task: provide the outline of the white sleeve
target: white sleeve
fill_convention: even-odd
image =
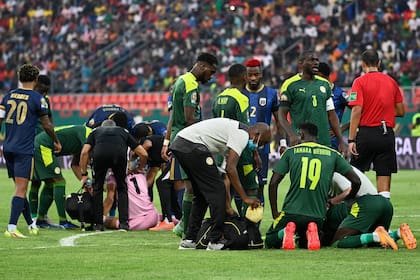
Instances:
[[[0,118],[4,119],[3,118],[5,117],[6,113],[6,111],[5,110],[1,108],[0,111]]]
[[[338,187],[341,191],[342,192],[351,187],[351,183],[347,178],[340,174],[336,172],[334,172],[333,177],[333,182],[334,186]]]
[[[326,107],[327,111],[335,110],[335,106],[334,105],[333,100],[331,97],[327,99],[326,103]]]
[[[245,149],[249,138],[249,134],[245,130],[239,129],[232,129],[229,134],[227,143],[226,144],[227,147],[233,150],[239,155],[241,155],[242,151]]]

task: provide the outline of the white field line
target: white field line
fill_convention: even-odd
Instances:
[[[99,232],[94,232],[88,233],[78,234],[68,237],[60,239],[59,244],[63,247],[70,247],[75,246],[75,240],[82,237],[88,236],[102,234],[113,233],[116,231],[97,231]]]

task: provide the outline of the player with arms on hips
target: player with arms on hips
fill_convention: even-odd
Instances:
[[[8,227],[4,234],[6,237],[23,238],[27,237],[17,229],[17,225],[20,214],[22,213],[28,225],[30,234],[37,235],[39,231],[31,216],[29,203],[26,197],[27,193],[28,183],[32,176],[34,149],[34,140],[36,133],[36,127],[39,119],[44,129],[47,133],[54,141],[54,152],[61,152],[61,145],[54,131],[54,128],[48,117],[48,105],[42,95],[33,90],[38,78],[39,72],[38,68],[30,64],[26,64],[19,67],[18,75],[20,86],[16,89],[9,91],[3,98],[0,105],[0,127],[4,119],[6,132],[3,153],[5,159],[9,177],[14,179],[15,187],[15,192],[12,199],[11,206],[11,210]]]
[[[243,92],[249,99],[249,116],[251,125],[259,122],[263,122],[270,126],[272,118],[274,118],[275,124],[280,141],[279,145],[281,154],[287,147],[287,143],[285,137],[286,136],[280,124],[278,115],[279,105],[278,92],[274,89],[263,84],[262,80],[263,78],[263,74],[262,63],[256,59],[251,59],[246,62],[248,82]],[[259,194],[259,198],[263,204],[264,200],[263,189],[267,182],[268,167],[270,148],[270,143],[267,143],[262,150],[258,150],[260,158],[262,162],[261,168],[258,172]]]

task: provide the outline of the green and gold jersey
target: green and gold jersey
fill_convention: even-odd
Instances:
[[[318,140],[320,144],[331,146],[331,140],[329,132],[329,124],[326,101],[331,97],[331,87],[327,80],[317,76],[311,81],[306,81],[302,79],[300,74],[297,74],[285,81],[281,88],[281,106],[288,104],[290,115],[292,128],[297,132],[299,125],[305,122],[310,122],[314,124],[318,127]]]
[[[311,142],[307,142],[292,147],[286,150],[274,167],[273,172],[284,175],[290,172],[290,178],[291,184],[288,192],[286,195],[282,209],[285,213],[302,215],[319,218],[324,218],[326,214],[326,203],[331,185],[334,171],[343,175],[352,169],[351,165],[335,150],[326,146]]]
[[[184,114],[184,107],[195,107],[195,118],[197,121],[201,120],[200,95],[198,82],[193,74],[189,72],[179,77],[175,83],[172,92],[172,129],[170,139],[172,142],[178,132],[187,126]]]
[[[217,96],[213,106],[213,116],[218,117],[227,118],[237,120],[245,124],[249,124],[249,112],[248,114],[249,102],[248,97],[240,92],[237,88],[227,88]]]
[[[62,146],[62,150],[57,156],[67,155],[80,154],[82,148],[85,143],[88,136],[93,129],[87,127],[83,125],[69,125],[67,126],[60,126],[55,128],[55,132]],[[52,149],[54,148],[54,144],[52,139],[48,135],[46,132],[41,132],[36,136],[35,141],[35,147],[46,147]]]

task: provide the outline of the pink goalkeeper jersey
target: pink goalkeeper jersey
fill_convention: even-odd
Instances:
[[[129,226],[131,230],[140,230],[149,228],[155,226],[157,222],[158,216],[157,210],[152,203],[148,194],[148,188],[146,178],[143,174],[133,174],[127,176],[128,202]]]

